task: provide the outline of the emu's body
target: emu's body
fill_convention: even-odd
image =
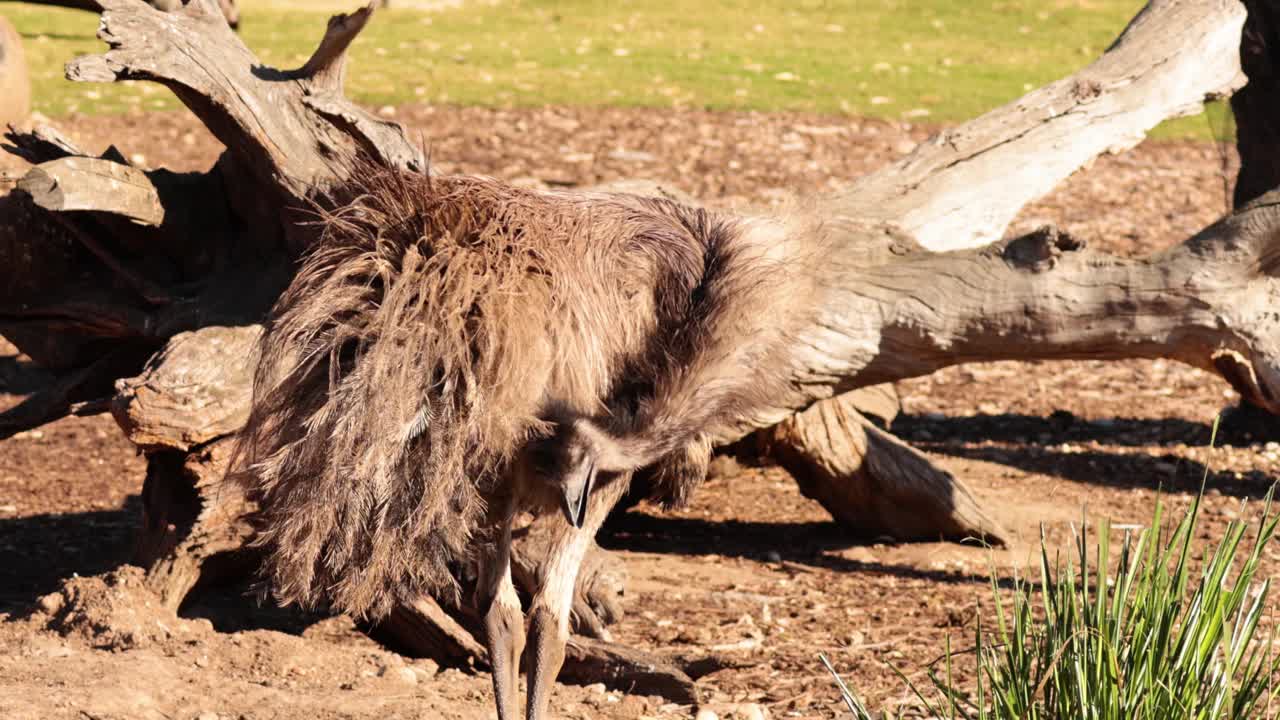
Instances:
[[[803,249],[788,246],[778,225],[723,220],[708,211],[624,195],[565,195],[518,190],[484,178],[442,178],[371,169],[348,189],[353,197],[323,218],[323,236],[275,307],[263,338],[252,412],[237,465],[264,508],[258,538],[268,550],[264,573],[280,601],[308,604],[323,600],[356,615],[377,615],[420,594],[456,591],[448,562],[478,551],[486,568],[478,597],[485,612],[500,717],[515,717],[516,679],[525,633],[509,567],[510,522],[522,511],[545,512],[564,507],[565,520],[530,611],[530,717],[541,717],[561,662],[577,570],[590,539],[639,469],[652,466],[666,499],[682,499],[704,473],[713,436],[782,391],[781,351],[809,301]]]

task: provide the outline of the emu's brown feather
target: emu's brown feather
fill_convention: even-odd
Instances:
[[[743,227],[674,203],[626,196],[540,194],[477,178],[436,178],[370,167],[344,191],[352,199],[321,217],[322,236],[273,310],[261,343],[253,409],[243,434],[235,470],[262,504],[258,541],[267,551],[263,574],[280,601],[308,605],[323,601],[357,615],[377,616],[418,595],[454,589],[449,563],[470,553],[488,501],[514,493],[512,462],[556,422],[575,417],[600,418],[620,459],[663,466],[663,492],[681,498],[704,471],[714,423],[749,409],[777,389],[775,353],[786,339],[785,315],[770,299],[797,274],[775,250],[742,242]]]

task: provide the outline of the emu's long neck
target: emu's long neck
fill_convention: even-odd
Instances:
[[[664,434],[668,442],[663,442],[663,437],[650,432],[639,432],[616,434],[602,428],[591,420],[581,419],[576,422],[576,431],[588,439],[593,451],[597,471],[613,473],[631,472],[652,464],[682,444],[674,434]]]
[[[614,473],[643,468],[746,415],[752,415],[787,388],[779,366],[780,350],[789,340],[791,323],[804,316],[815,281],[807,270],[810,260],[808,247],[796,246],[791,229],[776,222],[716,225],[717,242],[707,244],[701,279],[691,292],[683,316],[668,319],[670,326],[660,328],[655,342],[663,343],[664,361],[655,363],[653,384],[634,412],[605,422],[581,421],[579,429],[595,446],[597,468]]]

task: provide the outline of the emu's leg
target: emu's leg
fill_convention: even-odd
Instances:
[[[591,492],[582,528],[575,528],[562,518],[557,520],[559,531],[549,550],[550,560],[544,565],[544,575],[540,577],[529,614],[529,638],[527,720],[545,720],[551,691],[564,660],[565,646],[569,636],[569,623],[578,572],[591,540],[629,485],[629,473],[597,487]]]
[[[499,720],[516,720],[518,716],[518,684],[519,664],[525,642],[525,632],[521,604],[512,580],[510,558],[512,517],[504,521],[502,532],[491,555],[484,563],[482,580],[478,586],[478,608],[484,612],[488,648]]]

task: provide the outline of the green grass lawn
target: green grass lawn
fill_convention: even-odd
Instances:
[[[815,111],[944,123],[965,120],[1085,65],[1099,54],[1143,3],[1139,0],[714,0],[581,0],[476,2],[438,13],[397,8],[379,13],[354,47],[348,93],[359,101],[377,105],[419,101],[504,106],[564,104]],[[35,107],[47,116],[177,107],[168,91],[142,83],[117,86],[72,85],[61,77],[67,59],[105,47],[93,37],[98,20],[88,13],[0,1],[0,13],[10,17],[24,37],[33,75]],[[328,11],[290,9],[278,0],[244,0],[242,38],[268,64],[285,67],[301,65],[321,34]],[[1164,129],[1162,134],[1209,136],[1210,122],[1195,117]]]

